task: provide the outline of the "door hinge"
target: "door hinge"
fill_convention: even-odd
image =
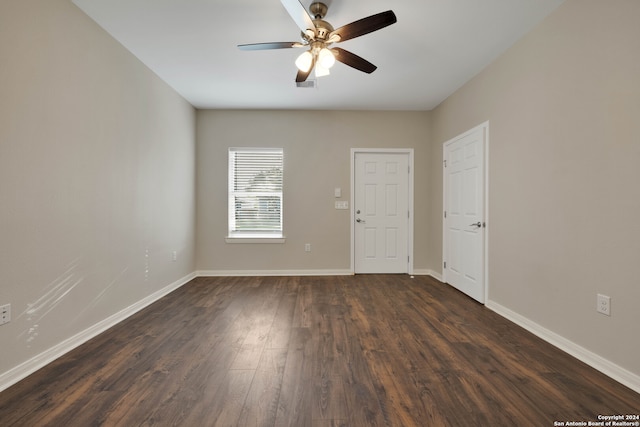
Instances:
[[[408,210],[407,214],[407,218],[410,218],[410,213]]]
[[[444,218],[448,217],[447,216],[447,212],[445,210],[444,212]]]
[[[407,257],[407,262],[410,263],[410,256]]]
[[[444,166],[446,169],[447,165],[447,160],[442,161],[444,162]]]
[[[446,269],[446,260],[444,263],[444,269]]]

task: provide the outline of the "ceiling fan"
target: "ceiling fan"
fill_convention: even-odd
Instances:
[[[300,47],[309,48],[299,56],[295,62],[299,70],[296,77],[296,83],[304,82],[315,67],[316,77],[324,76],[329,74],[329,70],[334,64],[336,60],[365,73],[372,73],[377,67],[368,61],[346,50],[337,47],[329,48],[332,44],[355,38],[378,30],[397,22],[396,16],[391,10],[373,15],[353,22],[336,29],[323,19],[327,12],[328,8],[324,3],[318,2],[312,3],[309,8],[311,15],[307,12],[299,0],[282,0],[280,1],[301,30],[301,42],[278,42],[247,44],[237,45],[240,50],[257,50],[278,49]]]

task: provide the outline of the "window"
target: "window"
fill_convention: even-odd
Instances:
[[[282,229],[283,152],[283,148],[229,148],[229,188],[228,192],[229,228],[229,238],[282,238]]]

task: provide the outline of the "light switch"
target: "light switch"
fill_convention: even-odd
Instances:
[[[335,209],[346,210],[349,208],[348,205],[348,201],[335,201]]]
[[[337,198],[341,197],[341,188],[335,188],[334,191],[334,196]]]

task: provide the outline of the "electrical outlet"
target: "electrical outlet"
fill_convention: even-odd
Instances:
[[[305,246],[305,252],[311,252],[311,245],[310,243],[306,243]]]
[[[11,305],[9,304],[5,304],[7,305],[0,306],[0,325],[11,322]]]
[[[605,295],[599,294],[597,294],[597,311],[605,315],[610,316],[611,314],[610,297]]]

